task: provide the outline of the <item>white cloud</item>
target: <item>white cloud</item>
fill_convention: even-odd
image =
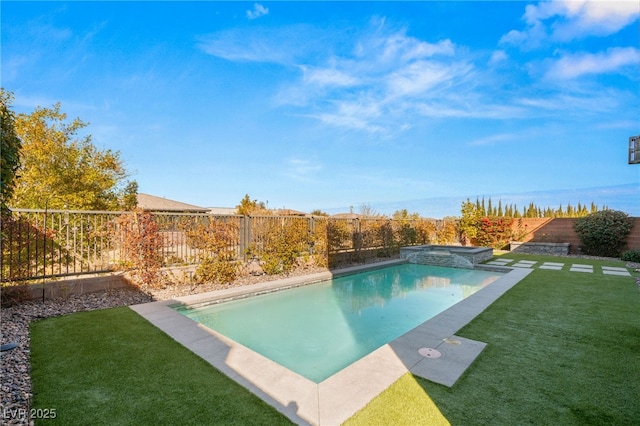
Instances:
[[[526,6],[523,18],[527,26],[523,31],[512,30],[502,37],[500,42],[504,44],[520,45],[525,48],[537,48],[543,40],[548,40],[566,42],[589,35],[604,36],[616,33],[628,25],[637,20],[640,15],[640,5],[637,0],[602,1],[586,0],[559,0],[557,1],[548,1]]]
[[[504,62],[504,61],[508,60],[508,56],[507,53],[503,50],[497,50],[492,53],[489,63],[493,65],[494,64],[496,64]]]
[[[453,78],[462,74],[461,72],[452,72],[452,67],[448,64],[429,61],[416,61],[405,66],[397,71],[391,73],[387,78],[387,83],[390,95],[395,97],[402,96],[412,96],[424,93],[439,85],[446,84]]]
[[[556,25],[555,34],[559,39],[569,40],[577,36],[584,34],[589,34],[604,35],[613,34],[636,20],[640,14],[640,4],[637,0],[628,1],[604,1],[582,0],[571,0],[562,2],[566,11],[566,15],[569,19],[568,23]]]
[[[247,10],[246,13],[248,19],[253,20],[268,14],[269,13],[269,9],[258,3],[254,3],[254,7],[253,10]]]
[[[303,79],[305,83],[323,86],[352,86],[358,84],[359,78],[346,71],[330,68],[319,68],[307,66],[302,66],[300,67],[303,72]]]
[[[590,74],[599,74],[615,72],[626,66],[638,66],[640,63],[640,50],[632,47],[625,48],[613,48],[609,49],[605,52],[595,53],[580,53],[567,55],[556,61],[552,62],[546,74],[547,78],[558,79],[570,79]]]
[[[590,57],[586,54],[567,56],[559,60],[529,64],[530,75],[525,75],[527,67],[501,66],[512,58],[502,48],[483,55],[459,48],[449,39],[428,42],[409,35],[406,28],[393,28],[383,20],[378,20],[371,26],[357,32],[350,28],[329,31],[309,26],[240,29],[208,35],[199,46],[206,52],[229,60],[272,62],[290,67],[289,80],[279,84],[280,89],[274,97],[274,105],[295,108],[292,113],[316,120],[325,125],[372,134],[382,138],[392,137],[431,119],[463,118],[501,120],[548,116],[569,105],[578,110],[590,112],[611,108],[611,93],[597,88],[562,87],[546,84],[551,79],[566,79],[585,74],[618,70],[629,64],[635,50],[615,49]],[[511,32],[511,40],[529,37],[537,30],[541,41],[548,32],[542,20],[556,14],[562,4],[541,3],[526,10],[534,32]],[[536,76],[547,76],[544,86],[533,87]],[[484,61],[481,68],[474,65],[478,61]],[[309,40],[309,43],[297,43],[299,39]]]
[[[280,102],[313,109],[306,116],[315,118],[328,125],[379,134],[403,131],[411,127],[409,117],[417,113],[415,100],[434,94],[444,88],[465,81],[473,67],[460,60],[455,60],[456,47],[449,39],[431,43],[408,36],[405,29],[388,30],[384,25],[377,25],[373,31],[366,32],[354,40],[352,49],[344,49],[341,55],[335,54],[312,65],[301,65],[302,78],[281,92],[279,98]]]

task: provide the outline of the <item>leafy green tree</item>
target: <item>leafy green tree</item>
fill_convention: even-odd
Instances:
[[[16,133],[22,141],[22,163],[18,171],[19,176],[11,203],[13,207],[32,208],[62,208],[92,210],[116,210],[121,208],[127,182],[128,174],[118,152],[110,150],[100,150],[92,143],[90,134],[79,138],[78,133],[88,125],[78,118],[67,122],[67,115],[61,111],[61,104],[57,103],[51,108],[38,107],[30,114],[17,114],[15,122]],[[129,191],[137,188],[129,185]]]
[[[123,191],[121,206],[122,210],[134,210],[137,206],[137,201],[138,185],[136,181],[132,181],[127,184]]]
[[[3,212],[7,209],[7,202],[11,199],[14,189],[16,181],[16,175],[20,166],[20,154],[22,143],[15,130],[15,115],[11,109],[11,105],[13,101],[13,95],[0,88],[1,151],[0,198],[0,207]]]
[[[461,239],[464,245],[476,239],[478,228],[478,222],[482,216],[481,215],[480,204],[477,199],[475,205],[468,200],[462,203],[461,208],[462,217],[458,224],[458,228],[461,235]]]

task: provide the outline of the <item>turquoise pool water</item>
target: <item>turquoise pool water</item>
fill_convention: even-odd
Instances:
[[[502,273],[410,264],[401,265],[355,274],[301,287],[198,308],[178,307],[177,311],[315,382],[320,382],[387,343],[395,339],[499,278]]]

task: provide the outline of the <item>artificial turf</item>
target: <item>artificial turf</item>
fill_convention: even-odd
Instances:
[[[394,424],[413,425],[414,413],[404,407],[408,398],[417,398],[432,415],[441,415],[453,425],[521,424],[586,425],[637,425],[640,419],[640,291],[633,278],[575,272],[536,270],[510,290],[478,317],[456,334],[487,343],[485,350],[458,382],[451,388],[408,375],[390,387],[350,420],[349,424],[384,424],[377,421],[384,413],[395,412]],[[615,263],[579,259],[576,263],[587,263],[596,266],[622,266],[621,262]],[[422,391],[407,392],[403,381],[414,379]],[[561,262],[561,258],[543,260]],[[525,258],[542,259],[533,255]]]
[[[89,425],[202,425],[291,424],[287,418],[179,344],[127,307],[73,314],[31,323],[31,352],[34,413],[49,413],[54,410],[56,419],[39,419],[36,424]]]
[[[457,334],[487,343],[485,350],[453,387],[449,388],[406,374],[347,422],[352,425],[421,424],[485,425],[490,424],[552,424],[575,425],[596,424],[637,425],[640,417],[640,291],[633,278],[575,272],[565,270],[559,271],[535,270]],[[285,417],[164,334],[127,307],[76,314],[34,322],[31,327],[33,402],[36,409],[55,408],[57,417],[51,424],[288,424]],[[622,266],[621,262],[580,260],[573,263],[587,263],[596,266]],[[517,257],[543,261],[568,262],[565,258],[526,256]]]

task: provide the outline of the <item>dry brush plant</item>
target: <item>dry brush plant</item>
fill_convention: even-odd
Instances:
[[[121,252],[120,268],[126,271],[130,276],[133,283],[138,286],[143,288],[147,287],[154,288],[162,285],[162,276],[161,272],[162,262],[161,252],[162,248],[162,239],[157,225],[151,212],[137,209],[129,213],[125,213],[116,219],[113,237],[120,240]]]
[[[226,221],[222,219],[211,218],[202,223],[194,224],[185,231],[189,245],[201,251],[201,259],[193,277],[196,283],[215,282],[224,284],[234,281],[239,273],[239,263],[236,258],[237,237],[239,230],[238,224],[232,221]]]
[[[308,221],[304,218],[282,218],[278,220],[269,222],[269,226],[266,235],[266,243],[262,255],[262,267],[266,274],[273,275],[282,273],[287,275],[296,267],[299,257],[304,253],[308,251],[312,236]]]

